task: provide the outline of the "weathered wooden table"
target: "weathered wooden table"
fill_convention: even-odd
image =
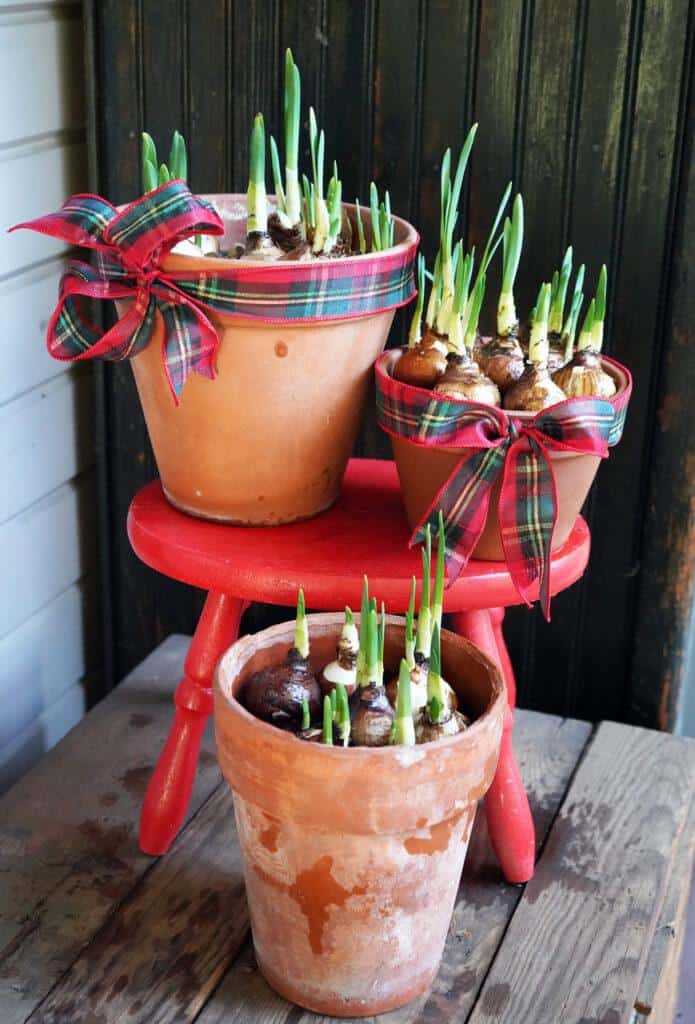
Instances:
[[[0,802],[0,1024],[180,1024],[285,1023],[317,1019],[275,996],[255,970],[230,793],[219,777],[211,728],[206,731],[187,821],[168,854],[157,861],[139,852],[137,837],[139,809],[152,766],[170,725],[171,692],[178,678],[188,639],[171,637]],[[412,1006],[380,1018],[387,1022],[503,1022],[507,1024],[669,1024],[695,832],[695,742],[611,723],[590,724],[531,712],[518,712],[514,741],[535,820],[540,855],[536,875],[525,888],[504,884],[490,847],[482,814],[476,824],[441,970],[431,992]]]

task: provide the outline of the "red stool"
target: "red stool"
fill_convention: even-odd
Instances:
[[[273,528],[231,527],[195,519],[178,512],[167,501],[158,482],[145,486],[133,500],[128,516],[128,533],[134,550],[145,563],[170,577],[209,591],[185,664],[184,675],[175,693],[175,720],[150,781],[143,804],[140,827],[140,846],[147,854],[164,854],[179,830],[189,802],[203,729],[213,709],[212,678],[217,661],[237,636],[241,615],[250,600],[294,606],[299,586],[303,586],[308,608],[342,610],[346,604],[359,608],[363,573],[369,576],[371,592],[384,600],[388,612],[403,613],[408,605],[411,577],[420,573],[420,550],[408,550],[409,533],[402,508],[395,464],[386,461],[351,460],[339,500],[333,508],[311,521]],[[511,732],[516,695],[515,680],[502,632],[504,608],[521,602],[503,563],[473,562],[445,592],[445,612],[453,613],[454,627],[499,663],[506,682],[510,709],[506,721],[497,773],[485,801],[490,836],[497,857],[508,882],[526,882],[533,874],[536,840],[528,802],[512,751]],[[554,594],[568,587],[584,573],[591,543],[586,523],[579,518],[568,541],[553,557],[552,580]]]

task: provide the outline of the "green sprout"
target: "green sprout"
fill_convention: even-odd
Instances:
[[[267,201],[265,181],[265,131],[263,115],[259,113],[255,116],[250,143],[250,171],[247,195],[247,234],[260,233],[267,234]]]
[[[549,282],[541,285],[535,309],[529,344],[529,361],[537,365],[546,365],[548,356],[548,320],[550,305],[550,298],[551,286]]]
[[[319,133],[314,109],[310,106],[309,115],[309,127],[310,147],[313,177],[313,219],[314,235],[312,247],[315,254],[323,252],[329,236],[330,226],[328,209],[324,194],[323,182],[324,177],[325,134],[322,128]]]
[[[415,613],[415,602],[416,580],[413,575],[411,586],[409,604],[406,614],[405,635],[405,657],[411,669],[415,667],[415,661],[414,657],[415,649],[414,621]]]
[[[301,197],[298,176],[301,83],[299,71],[288,47],[286,51],[285,70],[284,118],[285,140],[285,212],[291,227],[301,223]]]
[[[369,588],[366,574],[363,578],[363,584],[360,615],[359,640],[359,649],[357,658],[356,673],[357,681],[360,686],[367,685],[369,681],[367,677],[367,642],[369,626]]]
[[[508,337],[518,329],[518,320],[513,292],[523,243],[524,221],[522,194],[517,194],[514,200],[511,219],[506,218],[503,233],[503,259],[502,282],[497,311],[497,334],[501,337]]]
[[[594,351],[600,352],[603,344],[604,328],[606,309],[607,287],[607,269],[605,264],[603,264],[600,271],[595,300],[595,306],[592,330]]]
[[[168,166],[164,163],[158,164],[158,158],[155,144],[151,136],[146,132],[141,133],[142,185],[145,194],[172,180],[178,179],[187,180],[187,157],[185,140],[179,132],[175,131],[172,137]]]
[[[331,700],[327,694],[324,698],[323,707],[322,732],[322,744],[333,746],[333,714]]]
[[[440,722],[447,704],[443,680],[441,674],[441,641],[439,625],[435,623],[432,640],[427,683],[427,700],[430,719],[434,725]]]
[[[367,250],[366,245],[366,241],[359,199],[356,199],[355,205],[356,211],[356,220],[358,233],[359,247],[360,254],[365,254]]]
[[[337,693],[335,687],[330,691],[329,697],[331,702],[332,716],[334,722],[336,718],[337,698]]]
[[[570,360],[572,356],[577,327],[584,296],[582,292],[585,273],[585,265],[581,264],[578,270],[573,293],[570,305],[570,309],[562,330],[562,336],[565,343],[564,354],[566,363]]]
[[[425,530],[425,544],[422,550],[422,586],[420,608],[417,625],[416,642],[416,651],[426,659],[430,656],[432,627],[431,626],[430,589],[431,555],[431,531],[428,523]]]
[[[425,290],[425,262],[422,253],[419,252],[417,262],[417,294],[415,307],[409,330],[408,341],[409,347],[413,347],[420,342],[422,335],[421,325]]]
[[[595,317],[596,299],[593,298],[588,307],[580,333],[577,348],[581,351],[594,349],[594,341],[593,330]]]
[[[350,737],[351,727],[351,723],[348,699],[345,687],[342,683],[338,683],[336,687],[337,698],[336,717],[336,723],[339,737],[344,747],[348,746]]]
[[[367,684],[374,682],[378,685],[381,681],[379,677],[379,634],[376,609],[374,607],[370,607],[368,615],[368,628],[366,658],[366,670]]]
[[[445,332],[448,336],[448,346],[450,350],[462,357],[465,353],[465,335],[467,324],[464,324],[463,316],[468,304],[469,289],[474,263],[474,248],[463,257],[463,244],[460,240],[455,253],[455,261],[456,265],[454,297],[450,318]]]
[[[307,731],[310,727],[310,714],[308,702],[306,697],[302,697],[302,708],[301,731]]]
[[[414,746],[416,742],[414,723],[412,713],[410,669],[406,660],[402,659],[400,664],[396,710],[391,737],[391,742],[399,745]]]
[[[478,327],[480,313],[484,297],[486,284],[486,275],[479,273],[470,299],[470,309],[466,329],[464,343],[466,349],[469,353],[472,351]]]
[[[294,638],[294,646],[302,658],[306,659],[309,655],[309,638],[305,607],[305,601],[303,591],[300,587],[298,595],[296,619]]]
[[[446,550],[444,522],[442,510],[438,509],[437,555],[432,608],[433,627],[437,624],[441,631],[443,612],[443,600],[445,577],[445,554]]]
[[[448,321],[454,296],[453,236],[459,213],[458,209],[465,173],[478,128],[478,124],[473,124],[468,133],[460,153],[453,182],[450,177],[451,153],[449,149],[445,152],[442,164],[440,179],[440,245],[442,292],[441,302],[444,320]]]
[[[553,286],[551,286],[551,298],[548,325],[549,334],[561,335],[564,319],[564,312],[567,290],[572,271],[573,251],[570,245],[566,251],[560,271],[553,274]]]

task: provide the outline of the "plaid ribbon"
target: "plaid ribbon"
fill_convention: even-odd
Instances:
[[[59,301],[47,328],[47,348],[54,358],[67,361],[97,357],[119,361],[136,354],[153,338],[156,311],[162,315],[165,329],[163,359],[176,403],[190,371],[214,379],[219,336],[206,314],[210,312],[274,322],[310,322],[358,317],[394,308],[409,301],[414,292],[413,263],[418,242],[395,251],[347,260],[300,261],[249,265],[230,260],[218,270],[169,271],[162,265],[173,247],[184,238],[199,234],[223,234],[224,226],[212,204],[192,194],[184,182],[175,179],[120,210],[99,196],[85,194],[72,196],[57,212],[10,228],[28,228],[95,251],[94,266],[76,259],[68,260],[61,282]],[[84,299],[120,299],[133,298],[132,306],[106,333],[90,322]]]
[[[384,353],[376,363],[377,397],[377,421],[384,430],[420,446],[474,449],[463,455],[412,534],[410,546],[423,540],[426,524],[437,530],[438,509],[442,510],[445,526],[447,571],[450,580],[456,579],[467,563],[485,525],[493,486],[502,473],[498,512],[503,550],[513,583],[525,604],[531,605],[531,587],[540,580],[539,596],[546,619],[550,618],[551,545],[557,518],[557,498],[555,480],[549,451],[589,453],[604,458],[621,437],[632,384],[627,369],[628,387],[608,401],[593,398],[569,399],[538,413],[532,420],[524,422],[495,407],[442,396],[394,380],[386,366],[392,354]]]

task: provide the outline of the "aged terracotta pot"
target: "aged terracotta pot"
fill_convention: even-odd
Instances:
[[[461,457],[472,449],[443,447],[438,449],[420,447],[403,438],[391,436],[392,447],[400,482],[407,520],[412,530],[420,522],[436,494],[454,469]],[[558,517],[551,550],[557,550],[566,542],[587,496],[597,472],[601,459],[595,455],[551,451],[550,456],[556,481],[558,505]],[[485,526],[472,555],[476,560],[505,561],[500,534],[497,508],[501,485],[500,477],[493,487]],[[611,362],[603,361],[603,368],[616,380],[619,392],[628,386],[628,379],[620,367]],[[398,357],[398,349],[385,360],[385,369],[391,368]],[[514,412],[514,417],[522,421],[533,419],[534,413]]]
[[[156,337],[131,362],[164,491],[171,503],[186,512],[215,520],[258,525],[285,523],[314,516],[334,502],[358,431],[368,391],[373,362],[384,346],[395,313],[393,309],[366,316],[311,325],[272,324],[222,315],[208,314],[221,339],[215,381],[191,373],[177,408],[170,391],[161,357],[163,325],[160,317]],[[225,220],[224,244],[244,239],[245,209],[243,196],[212,196]],[[229,260],[170,254],[164,262],[164,270],[210,270],[229,266]],[[395,218],[397,249],[405,256],[419,236],[408,223]],[[279,263],[291,276],[297,264]]]
[[[498,668],[469,642],[445,630],[442,634],[443,672],[457,691],[462,709],[476,720],[467,731],[434,744],[415,747],[341,748],[308,743],[253,718],[234,698],[246,679],[259,669],[282,660],[293,639],[293,623],[285,623],[239,641],[221,659],[215,685],[215,725],[219,762],[233,793],[236,821],[243,857],[254,944],[259,967],[270,984],[283,996],[318,1013],[342,1016],[378,1014],[409,1002],[427,988],[437,971],[446,938],[477,803],[489,787],[497,764],[505,704],[504,689]],[[332,658],[344,619],[340,614],[309,615],[312,659],[317,670]],[[403,652],[405,633],[402,619],[388,618],[384,661],[395,669]]]

